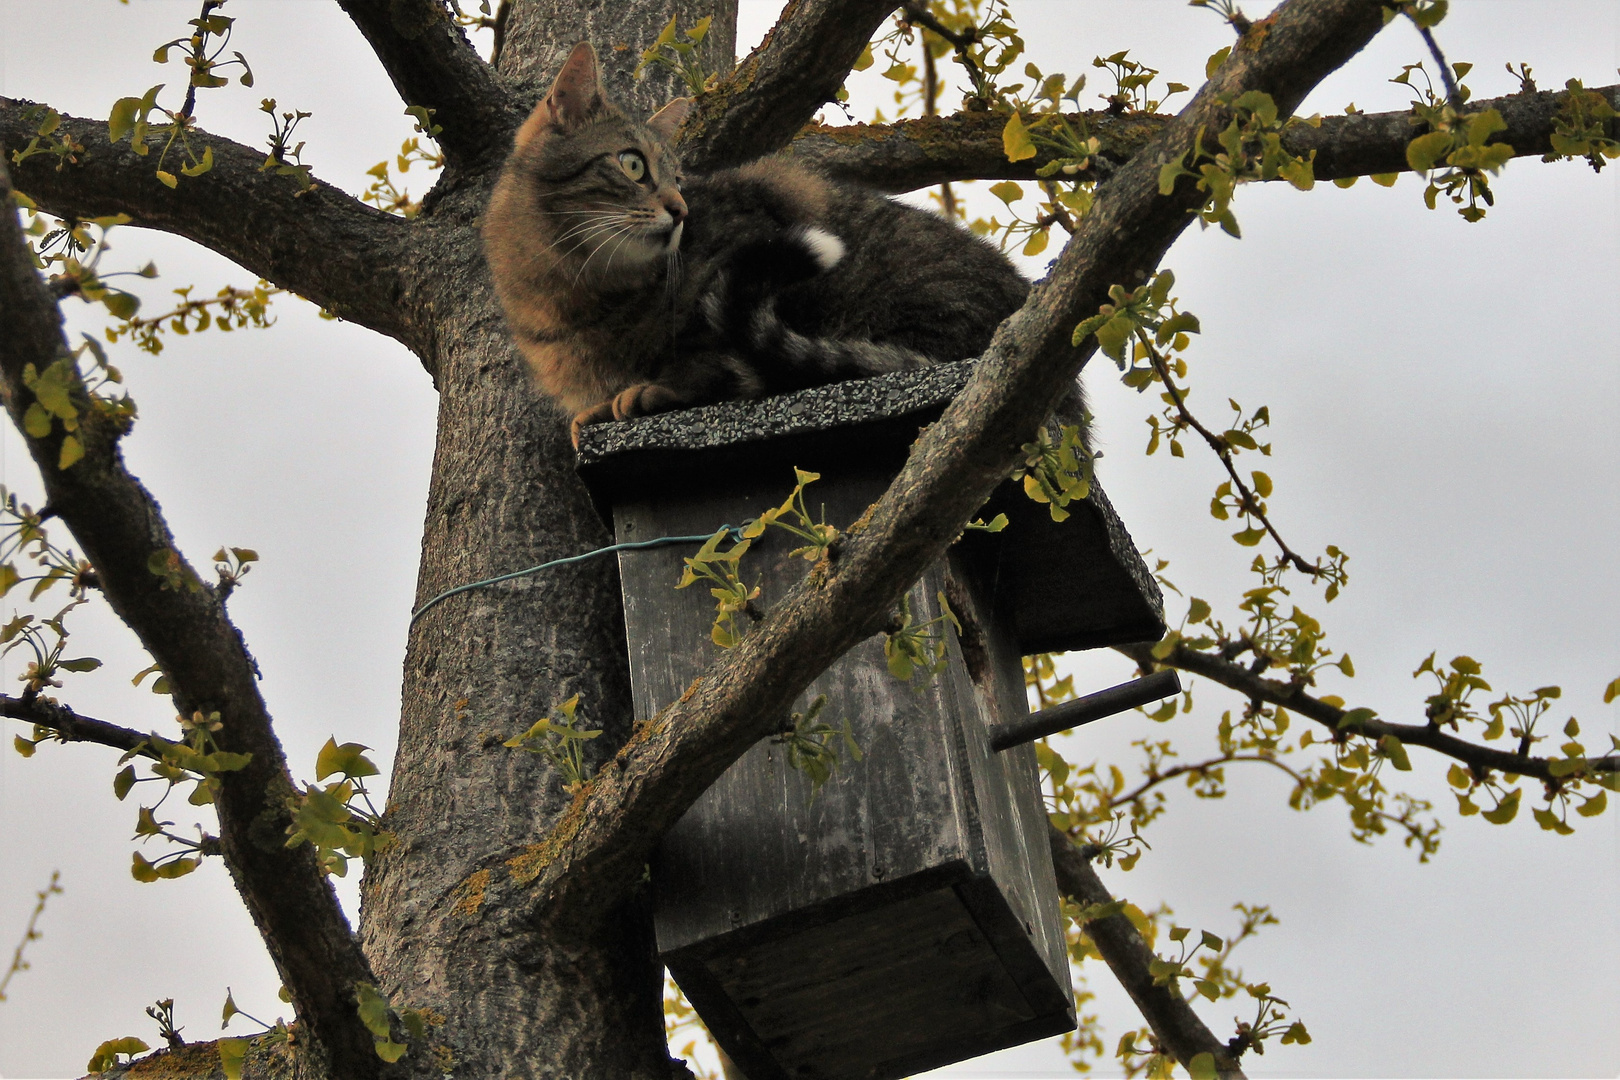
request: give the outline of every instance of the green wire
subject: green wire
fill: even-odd
[[[457,594],[536,573],[548,569],[622,551],[642,549],[678,543],[704,542],[714,533],[688,536],[667,536],[645,541],[622,543],[607,546],[578,555],[550,561],[533,567],[458,586],[445,591],[430,599],[412,613],[409,625],[413,625],[422,614],[442,601]],[[721,527],[721,531],[731,533],[733,542],[740,540],[741,529],[728,524]]]

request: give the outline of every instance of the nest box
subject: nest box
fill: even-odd
[[[1098,485],[1062,524],[1008,483],[983,513],[1007,513],[1011,524],[997,535],[970,531],[908,594],[917,621],[937,617],[942,593],[964,628],[949,639],[944,673],[900,682],[887,669],[881,635],[854,648],[813,683],[795,709],[825,694],[821,721],[847,721],[864,757],[842,762],[814,797],[807,777],[788,766],[782,744],[767,738],[738,760],[665,837],[652,865],[661,958],[718,1042],[751,1080],[894,1078],[1074,1029],[1075,1014],[1035,754],[1027,743],[996,752],[991,738],[1027,716],[1022,655],[1158,639],[1163,633],[1161,594]],[[778,505],[794,484],[794,466],[822,474],[805,492],[812,513],[844,529],[884,492],[918,433],[965,384],[971,361],[585,429],[578,467],[620,543],[712,532]],[[619,558],[636,717],[645,719],[676,698],[719,652],[709,635],[715,607],[705,588],[674,589],[691,546],[621,551]],[[780,598],[808,567],[778,530],[768,530],[743,562],[746,581],[760,580],[766,604]]]

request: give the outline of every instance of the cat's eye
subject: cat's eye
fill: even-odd
[[[647,176],[647,165],[645,159],[640,153],[633,151],[625,151],[618,154],[618,161],[623,171],[630,179],[639,183]]]

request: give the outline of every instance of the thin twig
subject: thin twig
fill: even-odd
[[[1453,109],[1460,113],[1464,106],[1464,100],[1452,69],[1446,60],[1431,29],[1417,24],[1414,17],[1413,21],[1439,68],[1441,77],[1447,92],[1447,98]]]
[[[1163,382],[1183,423],[1200,434],[1220,459],[1240,495],[1240,508],[1242,512],[1257,519],[1279,547],[1283,558],[1292,566],[1316,579],[1326,572],[1322,566],[1308,562],[1290,548],[1259,506],[1259,500],[1237,472],[1227,441],[1204,426],[1187,408],[1182,394],[1175,384],[1164,360],[1144,333],[1139,330],[1138,334],[1150,361]]]
[[[37,929],[37,923],[44,911],[50,895],[64,892],[59,884],[60,870],[53,870],[50,880],[46,888],[36,893],[36,905],[28,921],[22,938],[16,947],[10,965],[0,983],[0,1003],[7,1000],[5,991],[16,974],[29,969],[30,965],[24,958],[25,951],[28,945],[42,936]]]

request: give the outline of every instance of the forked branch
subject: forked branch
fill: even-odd
[[[684,130],[681,154],[687,168],[699,172],[745,162],[784,147],[826,102],[832,101],[867,44],[897,4],[895,0],[797,0],[786,7],[782,18],[762,43],[717,88],[700,96]]]
[[[443,129],[435,137],[452,167],[494,166],[507,154],[510,133],[522,118],[498,74],[479,56],[441,0],[337,0],[363,34],[406,105],[433,109],[432,121]]]
[[[54,421],[42,437],[23,418],[37,398],[29,388],[30,369],[39,373],[69,355],[55,301],[31,263],[18,223],[10,177],[0,164],[0,355],[0,395],[39,469],[50,510],[69,527],[97,575],[102,594],[162,669],[181,715],[218,713],[220,749],[248,757],[242,770],[221,774],[216,802],[223,856],[328,1075],[363,1078],[379,1075],[380,1065],[372,1037],[355,1011],[355,983],[375,981],[310,845],[288,848],[281,842],[292,822],[293,783],[258,687],[255,668],[217,593],[185,562],[155,501],[124,467],[118,444],[121,423],[84,400],[74,437],[83,454],[64,457],[65,432]]]

